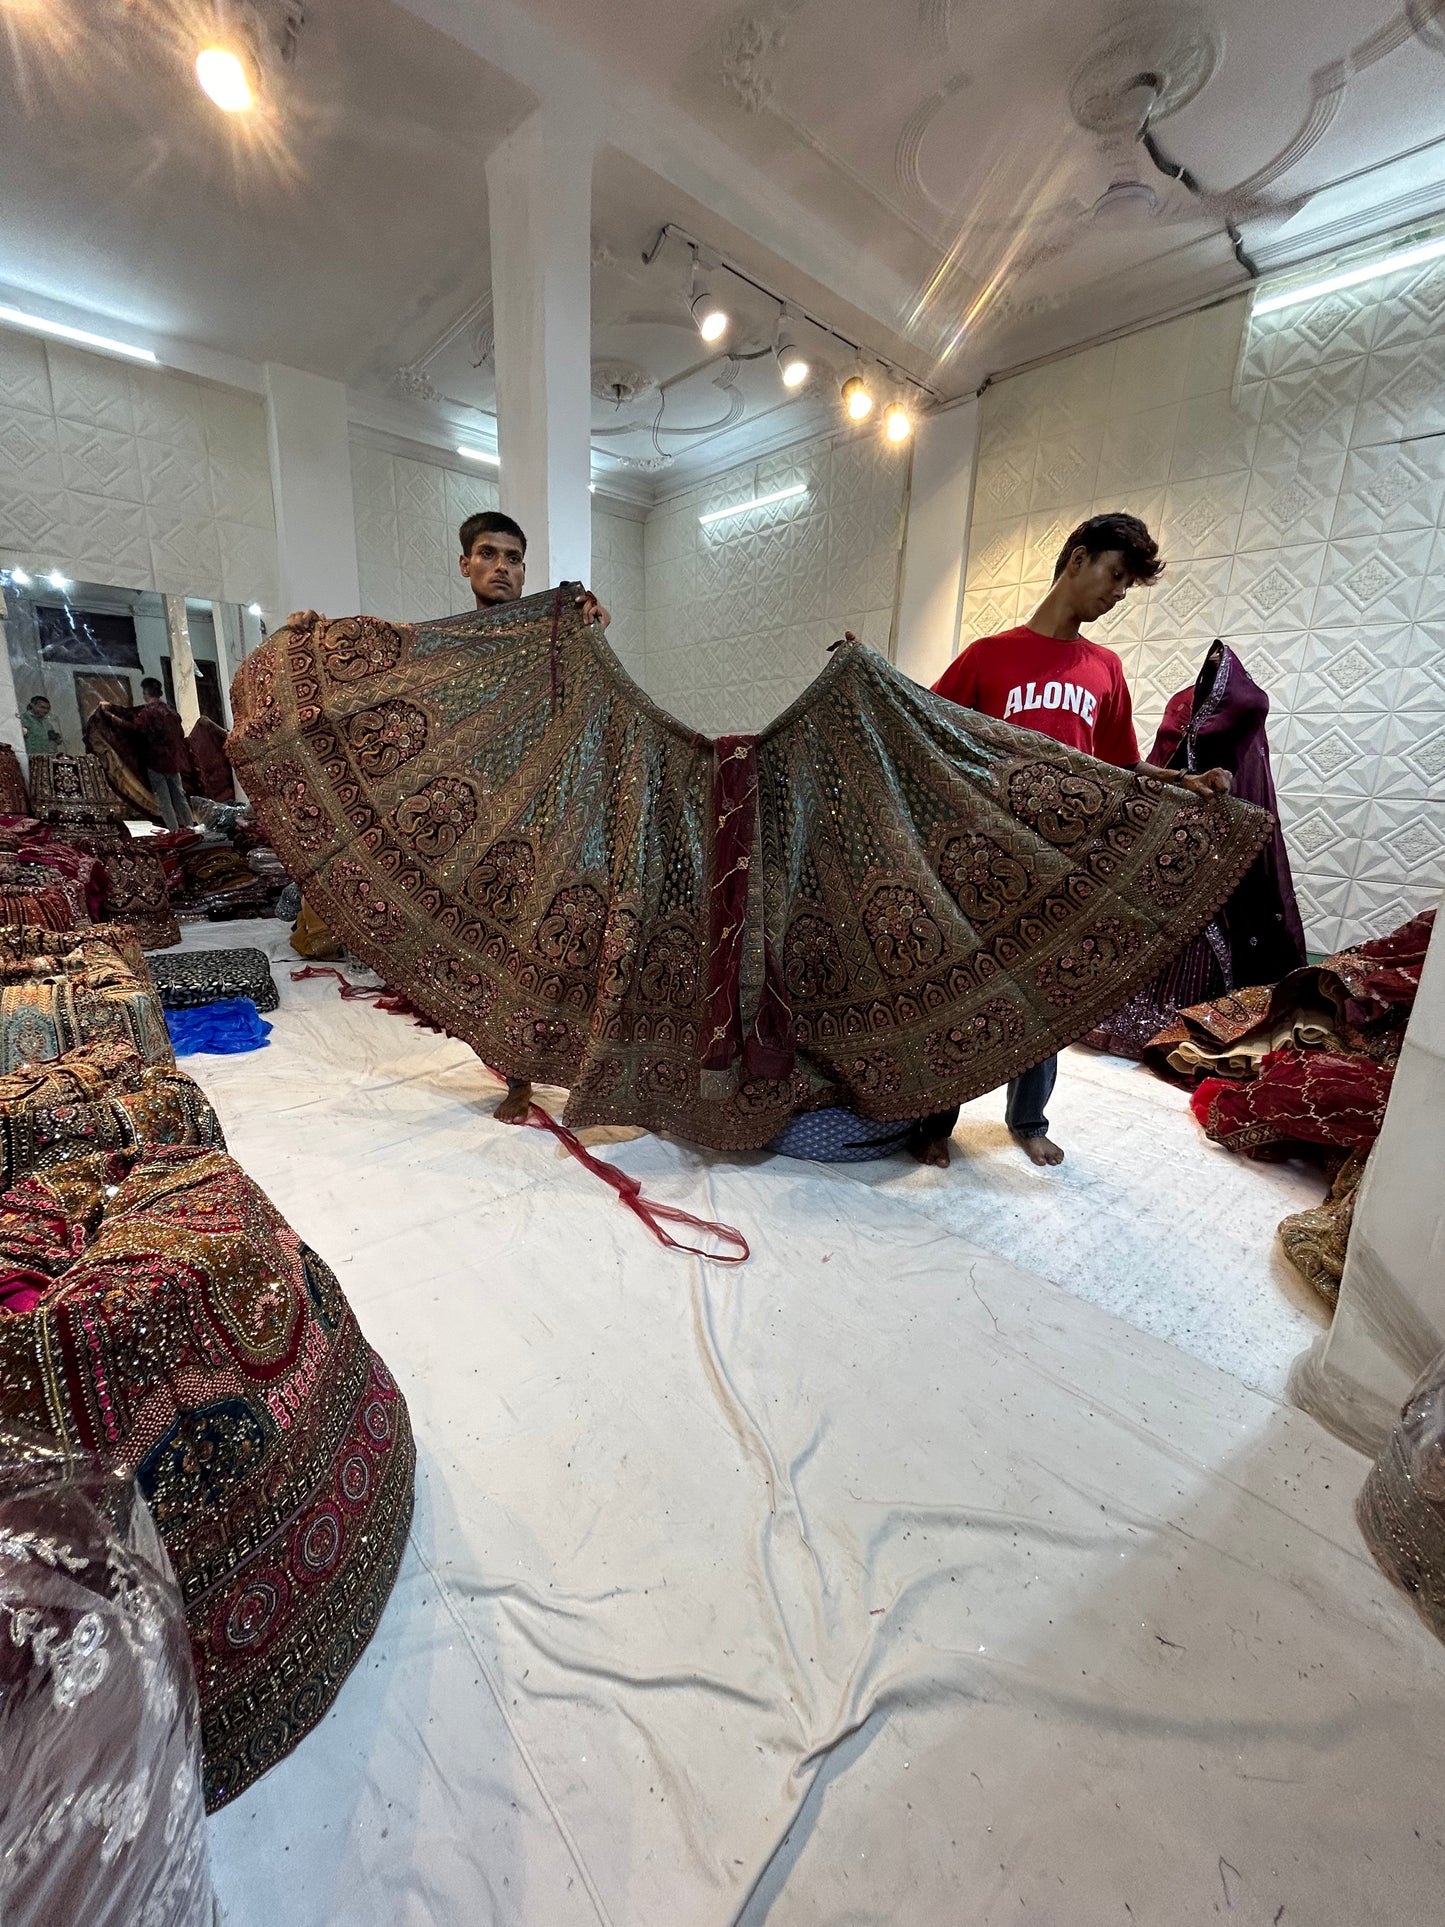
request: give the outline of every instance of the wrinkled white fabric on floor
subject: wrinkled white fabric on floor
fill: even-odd
[[[1049,1111],[1051,1136],[1067,1150],[1063,1166],[1041,1169],[1029,1164],[1003,1125],[1004,1093],[992,1093],[964,1107],[954,1138],[952,1165],[942,1172],[894,1159],[840,1168],[854,1182],[873,1186],[981,1246],[1093,1302],[1272,1396],[1283,1396],[1294,1359],[1329,1326],[1329,1309],[1287,1260],[1277,1235],[1282,1217],[1321,1204],[1328,1184],[1318,1164],[1249,1160],[1209,1142],[1189,1109],[1188,1091],[1127,1060],[1077,1047],[1063,1053]]]
[[[671,1255],[543,1133],[494,1125],[495,1084],[466,1050],[312,983],[290,984],[268,1049],[247,1057],[187,1059],[217,1104],[236,1155],[326,1259],[407,1393],[420,1451],[416,1525],[397,1589],[371,1648],[317,1732],[211,1824],[216,1876],[229,1927],[420,1927],[446,1923],[869,1927],[874,1923],[1111,1923],[1415,1921],[1439,1911],[1442,1652],[1369,1562],[1350,1513],[1366,1463],[1302,1416],[971,1244],[881,1187],[776,1158],[727,1159],[647,1138],[606,1151],[666,1200],[739,1225],[754,1243],[752,1263],[730,1271]],[[254,940],[258,925],[187,934],[212,945]]]

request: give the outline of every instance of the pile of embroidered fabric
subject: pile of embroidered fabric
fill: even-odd
[[[1280,1226],[1281,1241],[1292,1262],[1332,1306],[1337,1300],[1359,1179],[1380,1128],[1435,919],[1429,911],[1383,937],[1355,944],[1315,966],[1291,971],[1273,986],[1247,989],[1179,1012],[1177,1022],[1150,1041],[1145,1058],[1164,1073],[1200,1080],[1190,1102],[1208,1137],[1232,1150],[1255,1157],[1314,1156],[1322,1160],[1331,1185],[1322,1206],[1287,1218]]]
[[[394,1580],[411,1512],[414,1457],[406,1408],[383,1363],[368,1347],[334,1278],[227,1153],[220,1125],[199,1087],[176,1067],[160,996],[131,931],[94,925],[69,932],[0,927],[0,1414],[6,1426],[133,1473],[176,1571],[198,1681],[207,1804],[224,1803],[291,1748],[323,1714],[369,1638]],[[264,1000],[256,974],[244,961],[237,971]]]

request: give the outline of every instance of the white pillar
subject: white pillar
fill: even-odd
[[[915,427],[910,495],[895,652],[896,664],[918,682],[931,685],[957,654],[978,432],[978,403],[972,398],[921,419]]]
[[[312,609],[334,617],[354,615],[361,606],[352,490],[346,390],[344,384],[270,362],[265,367],[269,453],[276,522],[281,609],[288,612]]]
[[[1414,1383],[1445,1347],[1445,1015],[1445,907],[1443,903],[1394,1078],[1384,1124],[1360,1187],[1336,1312],[1330,1329],[1297,1364],[1290,1385],[1291,1398],[1345,1440],[1373,1454],[1381,1447]]]
[[[242,626],[242,612],[240,606],[232,603],[212,602],[211,606],[217,653],[217,671],[221,694],[223,720],[228,727],[232,719],[230,700],[230,685],[245,653]]]
[[[6,610],[5,590],[0,587],[0,739],[11,744],[21,761],[22,771],[27,767],[26,750],[9,652],[5,618]]]
[[[193,728],[199,716],[194,660],[188,627],[186,599],[183,595],[167,594],[163,597],[168,638],[176,709],[187,732]]]
[[[501,508],[520,523],[528,538],[528,583],[534,591],[564,580],[588,581],[591,571],[590,454],[590,373],[591,187],[595,140],[591,128],[551,108],[539,108],[487,161]]]

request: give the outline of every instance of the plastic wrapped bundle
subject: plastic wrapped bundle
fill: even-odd
[[[198,1708],[184,1616],[166,1555],[131,1477],[34,1439],[0,1431],[0,1917],[7,1927],[202,1927],[214,1917],[201,1789]]]
[[[1386,1576],[1412,1596],[1419,1611],[1438,1637],[1445,1641],[1445,1357],[1443,1353],[1416,1387],[1365,1485],[1358,1503],[1358,1519],[1369,1547]]]

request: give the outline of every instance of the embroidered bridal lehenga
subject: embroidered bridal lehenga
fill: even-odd
[[[880,1121],[918,1117],[991,1089],[1085,1034],[1197,936],[1272,837],[1268,814],[1137,777],[937,698],[860,644],[842,646],[803,695],[759,736],[707,739],[660,711],[627,676],[566,588],[493,609],[414,625],[298,614],[241,667],[230,753],[258,816],[306,898],[336,935],[424,1013],[504,1073],[568,1087],[570,1124],[634,1123],[727,1150],[763,1146],[797,1110],[838,1104]]]

